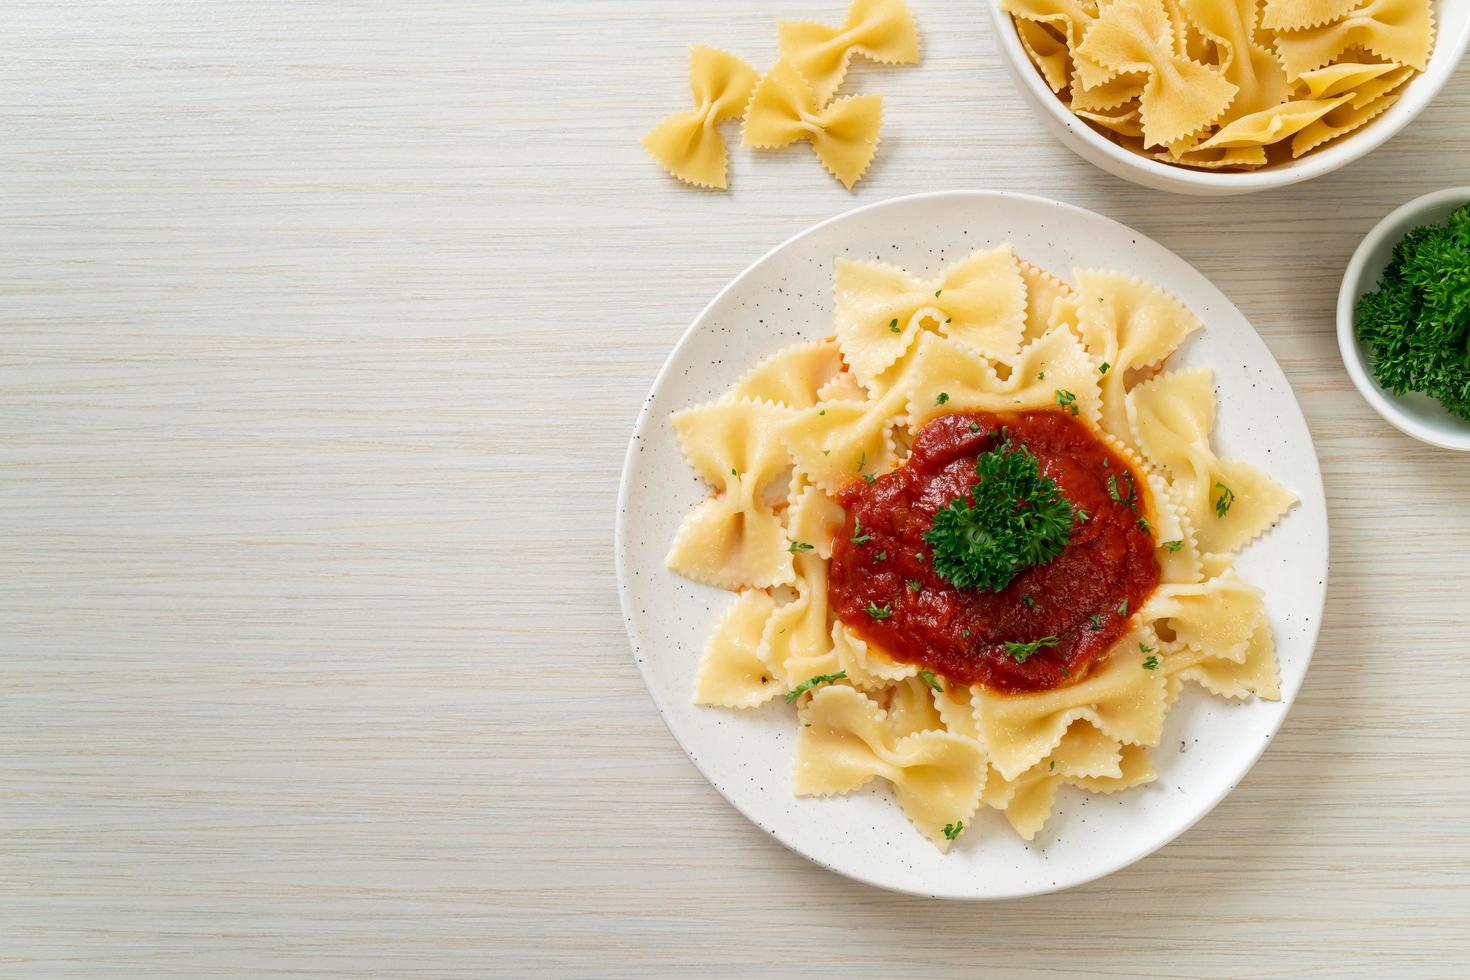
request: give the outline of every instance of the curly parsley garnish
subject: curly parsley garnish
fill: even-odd
[[[816,686],[827,684],[846,678],[846,671],[840,671],[836,673],[815,676],[800,684],[785,695],[785,700],[789,703]]]
[[[1023,664],[1043,646],[1055,646],[1061,641],[1055,636],[1047,636],[1028,643],[1008,642],[1003,643],[1007,656],[1011,657],[1017,664]]]
[[[960,588],[1000,591],[1023,570],[1053,560],[1067,547],[1075,517],[1071,505],[1052,479],[1041,474],[1039,459],[1023,446],[1014,447],[1007,441],[977,458],[976,469],[979,480],[967,496],[958,497],[935,513],[930,529],[923,534],[933,552],[933,567],[942,578]]]
[[[1221,492],[1214,505],[1217,519],[1224,518],[1230,509],[1235,499],[1235,495],[1227,486],[1218,481],[1215,485]]]

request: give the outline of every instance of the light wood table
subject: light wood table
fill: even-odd
[[[732,151],[733,194],[696,193],[664,177],[636,141],[657,118],[686,105],[685,43],[710,41],[769,64],[776,16],[837,18],[843,0],[692,4],[677,0],[244,3],[12,1],[0,21],[0,671],[0,971],[9,975],[577,975],[1081,973],[1160,976],[1463,975],[1470,965],[1468,458],[1420,446],[1381,423],[1351,389],[1338,360],[1331,316],[1341,269],[1367,227],[1402,200],[1470,177],[1470,68],[1413,127],[1370,158],[1308,186],[1243,199],[1204,201],[1152,193],[1103,175],[1045,136],[1003,74],[980,4],[916,0],[926,62],[912,71],[858,66],[848,88],[886,93],[884,144],[855,195],[840,190],[805,147],[759,156]],[[947,905],[888,895],[828,874],[770,841],[705,784],[664,729],[637,676],[619,618],[610,551],[613,502],[626,440],[643,395],[674,340],[717,288],[779,240],[853,205],[922,190],[967,187],[1030,191],[1101,211],[1164,242],[1222,287],[1257,326],[1297,387],[1322,457],[1333,528],[1332,583],[1319,651],[1299,701],[1262,763],[1212,815],[1153,858],[1074,892],[994,906]]]

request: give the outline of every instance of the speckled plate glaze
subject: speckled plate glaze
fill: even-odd
[[[1101,877],[1152,853],[1198,821],[1243,778],[1278,729],[1301,685],[1317,636],[1326,589],[1328,532],[1322,481],[1311,437],[1290,386],[1265,344],[1226,297],[1190,265],[1146,236],[1097,214],[1046,199],[994,192],[943,192],[895,199],[855,210],[813,227],[775,248],[732,281],[705,308],[672,351],[645,402],[627,453],[618,502],[615,549],[622,609],[639,670],[670,731],[708,781],[757,826],[800,854],[843,875],[898,892],[958,899],[999,899],[1059,890]],[[1031,844],[1018,839],[998,812],[983,810],[948,855],[942,855],[909,824],[880,779],[850,797],[799,800],[790,793],[795,712],[780,700],[743,712],[692,705],[692,681],[709,632],[733,595],[687,581],[664,568],[666,550],[685,512],[708,493],[683,460],[668,420],[672,411],[717,397],[757,360],[791,343],[831,335],[831,269],[834,256],[887,260],[927,276],[974,249],[1008,242],[1023,257],[1068,279],[1072,267],[1112,268],[1157,283],[1185,301],[1207,324],[1176,356],[1173,364],[1213,366],[1219,395],[1216,448],[1262,466],[1300,495],[1301,503],[1239,558],[1238,568],[1266,593],[1282,668],[1282,702],[1231,702],[1187,685],[1154,755],[1157,783],[1111,796],[1090,796],[1064,786],[1050,822]]]

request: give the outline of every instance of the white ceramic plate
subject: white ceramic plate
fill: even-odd
[[[1321,478],[1310,434],[1288,383],[1266,346],[1227,298],[1187,263],[1140,233],[1093,213],[1041,198],[989,192],[945,192],[897,199],[854,210],[794,237],[755,262],[712,300],[673,349],[643,407],[627,455],[619,496],[615,548],[622,610],[644,681],[670,730],[706,778],[742,813],[793,850],[841,874],[896,891],[959,899],[1005,898],[1064,889],[1115,871],[1163,846],[1205,814],[1243,777],[1277,731],[1301,684],[1315,643],[1324,600],[1327,569],[1327,519]],[[1175,364],[1214,366],[1219,394],[1216,448],[1262,466],[1302,498],[1279,526],[1249,547],[1237,563],[1244,576],[1264,588],[1281,660],[1283,701],[1241,703],[1211,697],[1191,684],[1168,717],[1163,741],[1153,756],[1160,778],[1152,785],[1110,796],[1091,796],[1063,787],[1055,814],[1033,843],[1020,841],[997,811],[983,810],[946,856],[910,826],[881,780],[852,796],[822,799],[793,798],[790,777],[795,724],[793,708],[780,700],[744,712],[693,705],[690,697],[696,668],[711,629],[733,594],[687,581],[664,568],[664,556],[683,515],[708,493],[683,461],[668,420],[673,411],[717,397],[757,360],[793,342],[831,335],[831,268],[834,256],[880,259],[929,275],[974,249],[1007,242],[1020,255],[1067,278],[1072,267],[1103,267],[1130,273],[1159,284],[1185,301],[1207,324],[1176,356]]]

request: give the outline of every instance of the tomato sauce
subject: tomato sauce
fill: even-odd
[[[1096,661],[1126,631],[1129,615],[1150,596],[1160,577],[1153,538],[1140,521],[1148,489],[1143,480],[1085,424],[1064,411],[1040,410],[1015,413],[958,413],[933,419],[916,434],[911,455],[901,466],[869,483],[857,478],[839,492],[848,520],[834,542],[828,582],[832,607],[846,625],[893,656],[963,684],[979,683],[999,692],[1043,691],[1081,680]],[[1053,561],[1026,569],[999,592],[956,588],[931,569],[925,535],[936,512],[977,484],[976,457],[999,446],[1001,428],[1038,458],[1042,474],[1053,479],[1076,511],[1087,511],[1088,520],[1075,520],[1068,545]],[[1028,643],[1052,635],[1059,642],[1038,649],[1021,663],[1007,653],[1005,642]],[[888,610],[888,618],[874,618],[869,608]],[[866,540],[855,543],[857,521]],[[1122,498],[1114,500],[1109,477]]]

